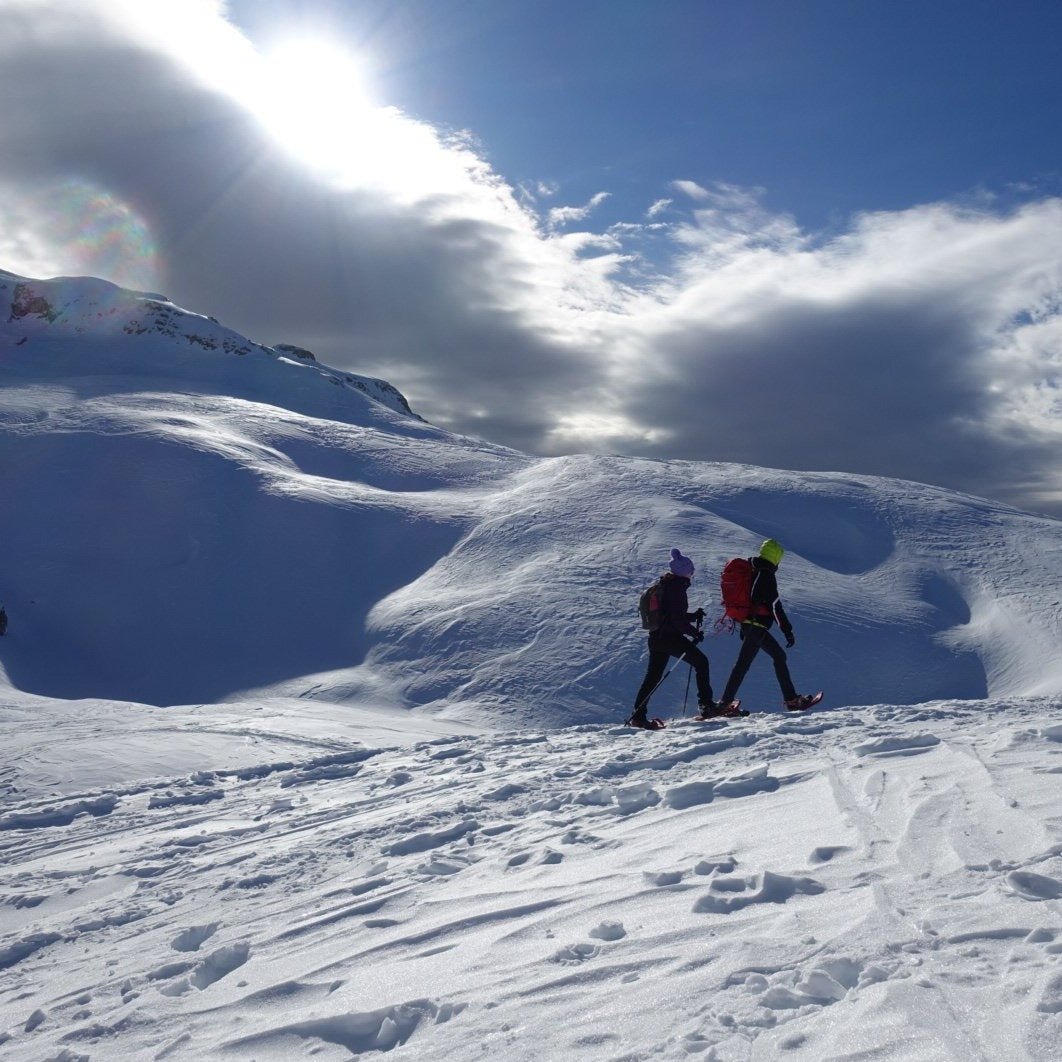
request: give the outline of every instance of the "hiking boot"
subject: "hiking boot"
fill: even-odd
[[[705,719],[714,717],[720,715],[722,706],[720,702],[710,700],[699,703],[699,714],[701,719]]]
[[[636,713],[627,719],[625,725],[637,728],[649,730],[655,730],[664,729],[665,725],[663,721],[657,718],[649,719],[644,711],[640,713]]]
[[[816,702],[816,698],[812,695],[798,695],[785,701],[784,706],[789,711],[803,711]]]
[[[632,716],[627,721],[627,726],[635,726],[639,730],[664,730],[667,725],[663,719],[648,719],[644,716]]]
[[[732,717],[740,714],[740,701],[735,700],[727,702],[709,702],[701,706],[700,719],[706,719],[724,717]]]

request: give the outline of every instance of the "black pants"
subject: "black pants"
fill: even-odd
[[[798,695],[790,675],[785,651],[768,629],[758,625],[744,623],[740,625],[741,648],[727,683],[722,699],[724,704],[733,700],[757,652],[762,649],[772,658],[775,672],[785,700],[790,700]]]
[[[635,714],[646,713],[649,696],[660,681],[671,658],[683,656],[693,667],[696,677],[698,701],[702,705],[713,699],[707,656],[690,641],[680,636],[659,636],[654,631],[648,639],[649,661],[646,674],[635,698]]]

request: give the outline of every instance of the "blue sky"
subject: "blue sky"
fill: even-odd
[[[1062,191],[1062,146],[1055,132],[1062,106],[1059,48],[1062,41],[1062,3],[983,0],[751,0],[747,2],[708,0],[399,0],[392,2],[233,0],[230,14],[255,40],[288,33],[293,25],[330,28],[363,55],[378,97],[434,124],[470,129],[497,170],[515,184],[550,181],[572,202],[609,190],[601,220],[629,218],[662,196],[675,176],[764,188],[764,204],[815,230],[842,227],[853,213],[988,193],[1010,199]]]
[[[166,296],[263,342],[307,346],[326,362],[392,381],[430,421],[539,455],[594,452],[876,474],[935,483],[1062,516],[1062,67],[1062,4],[935,0],[769,2],[414,0],[0,0],[0,267],[27,276],[89,274]]]

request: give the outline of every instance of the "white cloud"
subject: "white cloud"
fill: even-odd
[[[663,423],[659,407],[684,426],[683,456],[709,456],[793,467],[861,470],[936,481],[1029,504],[1050,497],[1062,484],[1055,456],[1062,445],[1062,421],[1058,420],[1060,299],[1062,292],[1062,200],[1045,200],[1003,216],[940,205],[860,217],[849,233],[816,246],[787,220],[763,216],[761,229],[750,229],[748,209],[727,220],[712,214],[702,244],[692,237],[699,224],[690,223],[680,282],[672,277],[625,322],[631,380],[615,408],[637,424]]]
[[[516,190],[491,168],[470,138],[450,136],[388,108],[364,102],[357,119],[329,140],[334,117],[297,150],[275,133],[233,73],[255,69],[261,58],[209,2],[109,3],[9,0],[0,52],[0,97],[23,101],[0,112],[0,268],[29,273],[95,272],[136,287],[153,287],[256,338],[307,345],[327,360],[394,379],[428,418],[539,453],[603,448],[655,456],[732,460],[802,468],[847,469],[934,481],[1062,512],[1060,409],[1062,325],[1062,201],[1044,198],[1011,212],[937,204],[855,218],[846,233],[824,240],[764,206],[762,192],[717,182],[674,181],[675,197],[656,200],[646,222],[613,220],[605,231],[556,232],[567,223],[585,222],[609,194],[537,215],[537,198],[557,194],[555,185]],[[91,193],[64,215],[54,197],[74,173]]]
[[[598,192],[582,206],[570,206],[551,208],[547,217],[551,228],[557,228],[575,222],[585,220],[593,211],[610,197],[610,192]]]
[[[709,192],[702,186],[691,180],[680,179],[672,181],[672,187],[676,190],[689,198],[696,200],[703,200],[709,198]]]

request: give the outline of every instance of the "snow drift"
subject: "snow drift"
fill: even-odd
[[[470,720],[555,723],[613,720],[624,716],[643,669],[633,603],[677,543],[699,566],[690,599],[718,615],[718,572],[729,555],[750,553],[769,534],[788,547],[780,583],[799,638],[790,658],[798,687],[827,689],[831,705],[1062,693],[1062,524],[941,488],[849,474],[801,474],[725,464],[582,457],[539,460],[434,428],[414,415],[391,385],[322,366],[303,348],[259,345],[157,296],[127,292],[95,279],[31,281],[0,273],[0,494],[6,499],[0,589],[13,623],[0,652],[9,683],[25,692],[174,704],[268,695],[383,701]],[[773,709],[779,700],[769,668],[755,667],[742,693],[752,708]],[[725,635],[706,643],[718,687],[737,650]]]

